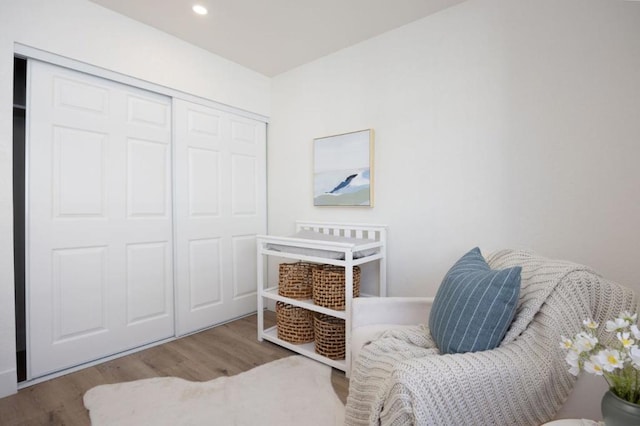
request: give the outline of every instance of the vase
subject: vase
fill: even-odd
[[[601,405],[602,415],[605,426],[640,426],[640,405],[629,402],[619,397],[610,391],[607,391],[603,397]]]

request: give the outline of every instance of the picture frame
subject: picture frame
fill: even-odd
[[[328,206],[373,207],[374,203],[373,190],[374,129],[366,129],[357,131],[314,139],[314,206]]]

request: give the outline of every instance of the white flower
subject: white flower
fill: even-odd
[[[596,356],[591,356],[589,360],[584,362],[584,367],[585,371],[595,375],[603,375],[603,368],[598,359]]]
[[[571,349],[573,346],[573,341],[570,339],[563,336],[561,336],[561,340],[560,347],[563,349]]]
[[[602,367],[605,371],[610,372],[623,367],[623,360],[621,355],[619,351],[609,349],[605,349],[601,351],[596,355],[597,361]]]
[[[566,356],[565,360],[569,365],[570,366],[569,373],[575,376],[578,376],[580,371],[579,362],[579,356],[577,352],[573,351],[569,351]]]
[[[635,379],[640,369],[640,325],[636,321],[639,315],[623,312],[620,317],[606,323],[606,330],[613,333],[617,339],[613,344],[613,348],[607,347],[600,343],[594,332],[600,325],[590,318],[583,320],[584,330],[578,333],[572,338],[561,336],[560,347],[567,351],[565,360],[569,366],[569,373],[576,376],[583,370],[595,375],[608,377],[612,373],[627,381]],[[625,381],[620,387],[624,388]]]
[[[569,351],[565,357],[565,361],[572,367],[578,367],[579,365],[579,355],[577,352],[573,351]]]
[[[636,346],[632,346],[629,355],[636,369],[640,369],[640,349]]]
[[[621,318],[617,318],[613,321],[607,321],[606,324],[606,331],[611,332],[623,329],[629,326],[630,322],[625,319]]]
[[[575,336],[574,346],[575,350],[579,353],[591,351],[595,346],[598,342],[597,338],[585,332],[580,332]]]
[[[630,333],[628,332],[623,332],[625,333],[618,332],[617,335],[618,340],[621,342],[624,348],[629,348],[632,344],[633,346],[634,340],[630,338]]]

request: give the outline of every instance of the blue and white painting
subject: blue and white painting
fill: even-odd
[[[373,130],[369,129],[335,136],[314,139],[314,206],[372,206],[372,188],[371,169],[373,134]]]

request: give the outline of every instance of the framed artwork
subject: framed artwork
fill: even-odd
[[[373,129],[359,131],[314,139],[314,206],[358,206],[373,207],[373,151],[374,133]]]

